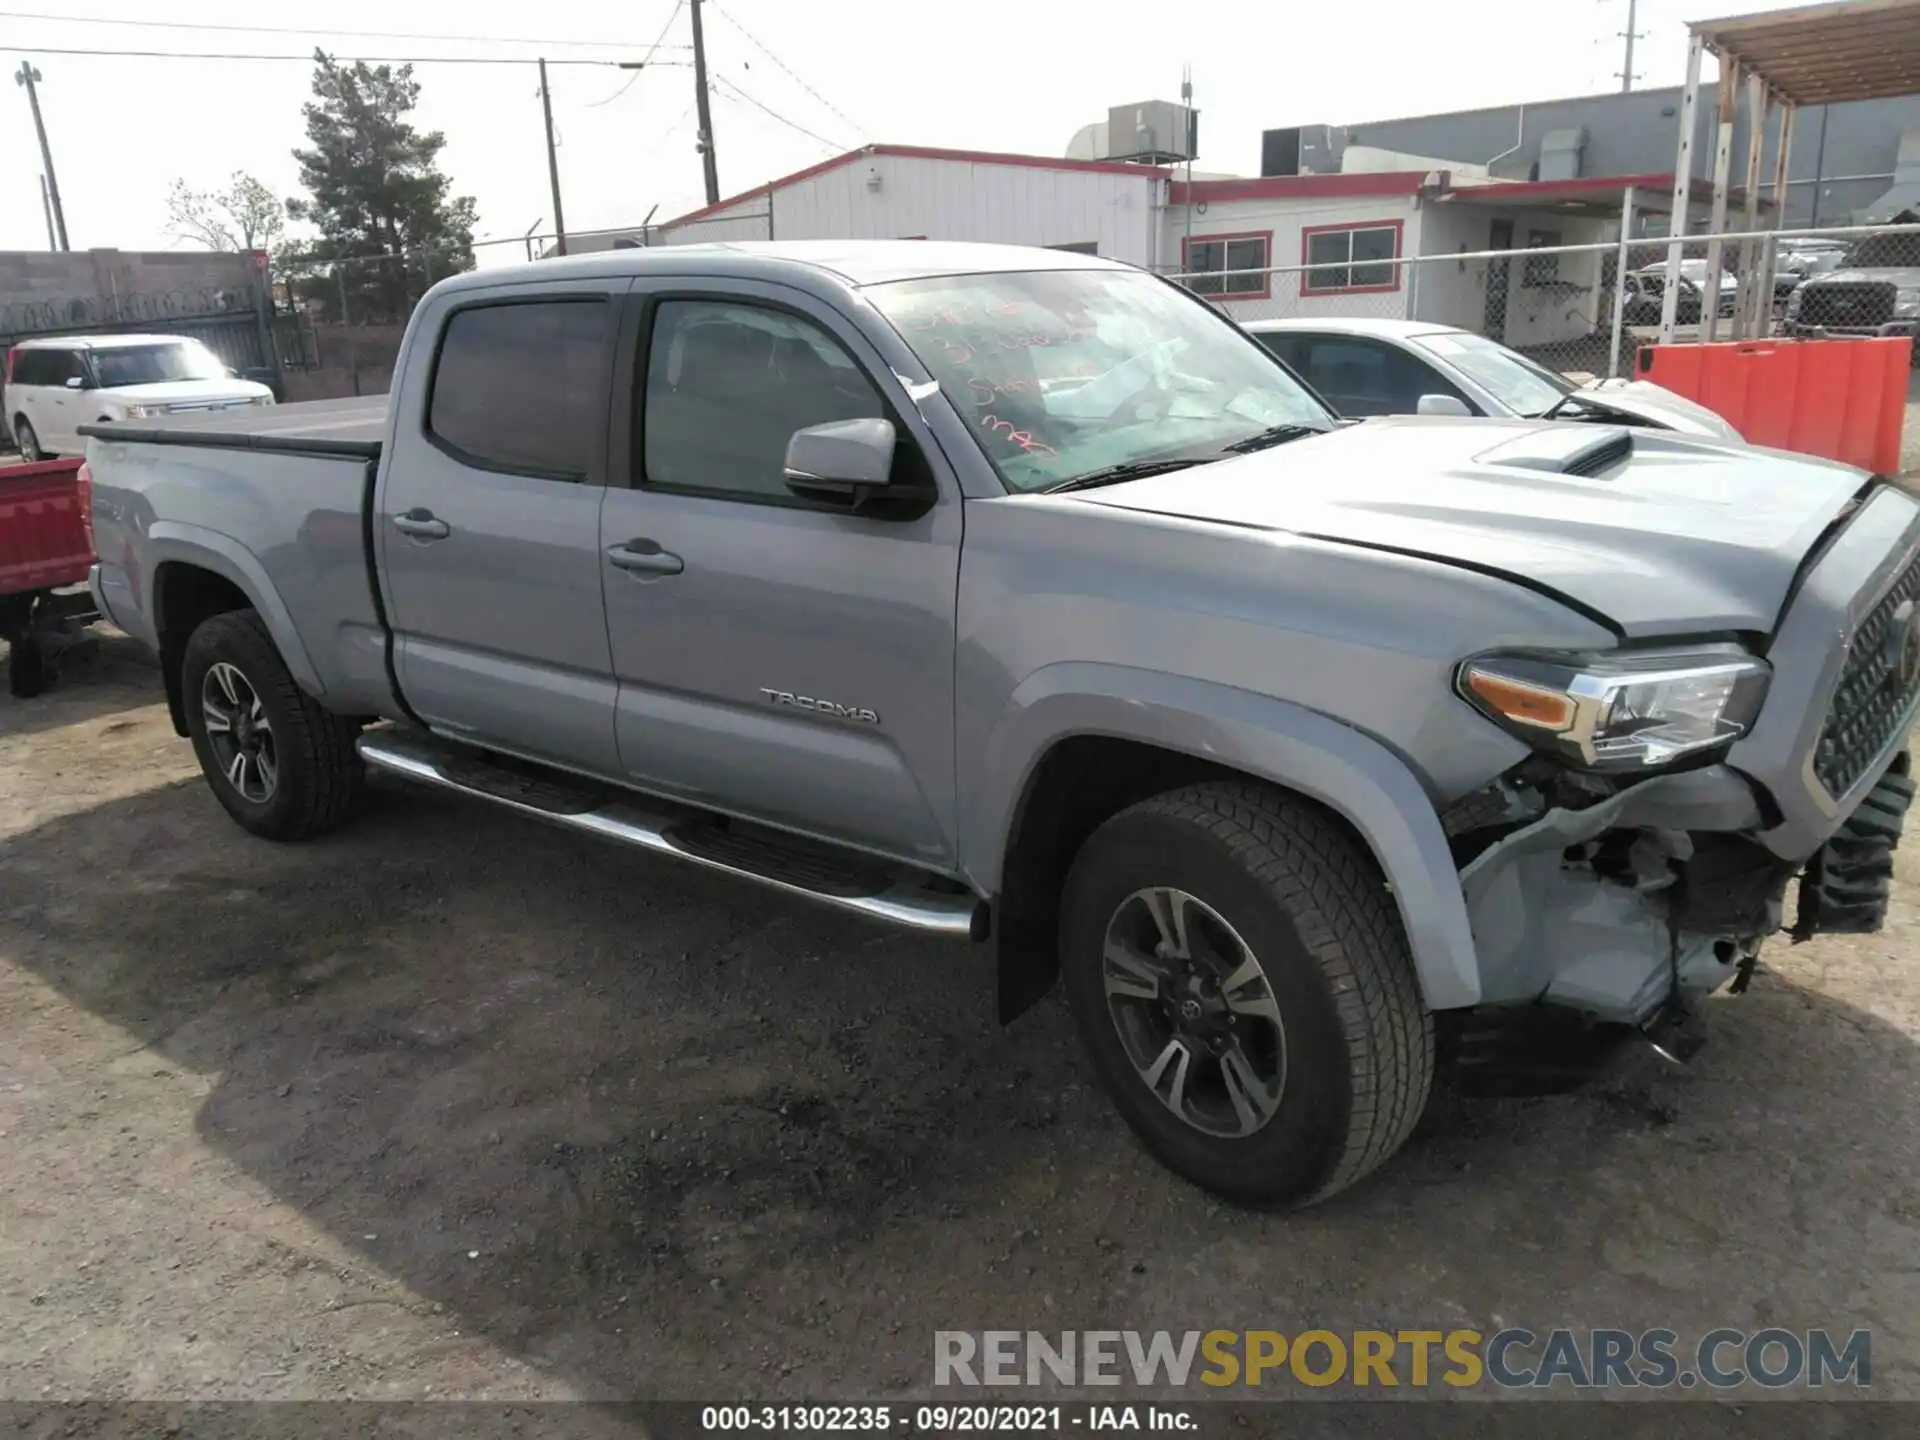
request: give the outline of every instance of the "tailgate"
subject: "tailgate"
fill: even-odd
[[[73,458],[0,468],[0,596],[86,582],[93,559],[93,549],[84,520],[77,476],[82,461]]]

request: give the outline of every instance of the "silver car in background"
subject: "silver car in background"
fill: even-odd
[[[1743,440],[1737,430],[1717,413],[1652,382],[1602,379],[1580,384],[1501,344],[1467,330],[1424,322],[1343,317],[1254,321],[1243,327],[1313,388],[1337,413],[1349,418],[1402,414],[1453,415],[1532,419],[1604,420],[1736,443]]]

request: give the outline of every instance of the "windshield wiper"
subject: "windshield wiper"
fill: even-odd
[[[1318,427],[1296,423],[1288,423],[1270,427],[1244,439],[1222,447],[1224,453],[1241,454],[1250,453],[1311,435],[1331,433]]]
[[[1538,420],[1551,420],[1557,418],[1569,405],[1579,403],[1577,392],[1568,392],[1545,409],[1528,417]]]
[[[1188,456],[1123,462],[1091,471],[1047,486],[1039,493],[1052,494],[1095,488],[1110,484],[1171,472],[1205,463],[1216,457]]]

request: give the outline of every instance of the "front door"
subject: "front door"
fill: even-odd
[[[1502,257],[1488,262],[1482,334],[1495,341],[1503,341],[1509,294],[1510,279],[1509,258]],[[1490,222],[1489,249],[1497,251],[1510,250],[1513,245],[1513,223],[1508,219],[1495,219]]]
[[[829,307],[787,289],[746,282],[687,284],[639,281],[622,356],[631,369],[628,458],[627,484],[609,487],[601,528],[608,627],[618,688],[619,759],[631,783],[715,809],[937,868],[953,862],[953,687],[955,595],[963,514],[956,488],[929,467],[930,437],[900,385],[855,329]],[[895,485],[921,500],[870,515],[792,493],[782,478],[786,443],[799,427],[864,416],[890,418],[897,429]]]
[[[600,583],[599,526],[605,479],[608,401],[619,296],[627,280],[590,285],[556,282],[444,296],[417,323],[431,354],[408,355],[397,413],[424,417],[424,425],[398,424],[377,503],[376,535],[401,688],[412,709],[436,731],[489,748],[603,775],[617,772],[613,719],[615,692]]]

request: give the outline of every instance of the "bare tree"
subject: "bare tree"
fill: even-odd
[[[283,204],[261,181],[247,173],[236,171],[224,189],[195,189],[183,179],[174,179],[168,195],[168,217],[175,235],[217,251],[272,250],[283,236],[285,217]]]

